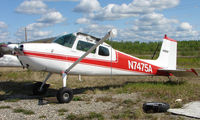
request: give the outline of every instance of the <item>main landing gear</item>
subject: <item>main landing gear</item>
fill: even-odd
[[[58,90],[57,95],[57,99],[59,103],[69,103],[73,98],[73,93],[72,89],[66,87],[67,83],[66,85],[67,79],[67,74],[63,72],[62,74],[63,82],[63,87]],[[33,85],[33,90],[32,88],[33,95],[44,95],[47,91],[47,90],[50,85],[48,84],[46,84],[46,82],[50,77],[52,74],[53,73],[49,73],[43,82],[38,82]]]
[[[62,74],[63,82],[63,88],[60,88],[57,93],[57,99],[59,103],[69,103],[73,98],[73,93],[72,89],[66,87],[67,85],[66,81],[67,83],[67,75],[64,71]]]

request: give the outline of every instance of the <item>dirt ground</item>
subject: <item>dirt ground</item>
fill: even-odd
[[[51,84],[47,94],[43,97],[44,96],[33,96],[31,92],[32,84],[37,81],[42,81],[48,73],[27,71],[22,69],[16,68],[0,68],[0,120],[4,120],[29,119],[27,120],[36,119],[52,119],[62,120],[67,119],[71,120],[88,119],[121,119],[161,119],[173,119],[182,120],[195,119],[182,116],[173,115],[169,113],[144,113],[142,109],[142,105],[146,102],[159,101],[154,97],[148,97],[144,95],[145,90],[140,90],[143,88],[138,88],[130,91],[125,89],[131,89],[126,86],[134,84],[138,82],[145,85],[151,82],[155,82],[159,81],[164,83],[168,81],[167,77],[136,76],[82,76],[80,81],[77,76],[69,76],[68,87],[72,88],[74,92],[74,99],[70,103],[66,104],[59,104],[56,99],[56,93],[59,88],[62,87],[62,83],[61,76],[56,74],[52,76],[48,82],[48,84]],[[200,77],[186,78],[180,78],[172,77],[171,79],[177,83],[183,81],[187,81],[187,83],[194,85],[200,85]],[[190,101],[194,100],[198,100],[200,96],[197,91],[197,97],[191,98]],[[172,101],[169,100],[171,104]]]

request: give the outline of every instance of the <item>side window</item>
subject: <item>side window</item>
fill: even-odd
[[[82,41],[78,41],[77,48],[77,50],[85,51],[85,52],[89,50],[94,44],[88,42]],[[96,51],[96,49],[91,52],[91,53],[95,53]]]
[[[101,46],[99,48],[99,53],[97,54],[104,56],[109,56],[109,52],[108,48]]]

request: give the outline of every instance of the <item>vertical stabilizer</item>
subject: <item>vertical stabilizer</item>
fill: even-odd
[[[158,62],[159,66],[164,67],[162,68],[167,69],[176,70],[177,56],[177,41],[167,37],[167,35],[164,36],[166,37],[164,37],[161,49],[160,54],[157,60],[156,61]]]

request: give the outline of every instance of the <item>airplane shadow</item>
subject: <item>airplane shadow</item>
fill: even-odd
[[[26,100],[27,99],[39,99],[43,98],[46,99],[54,97],[55,98],[57,91],[57,89],[55,89],[49,88],[47,94],[42,96],[36,96],[32,95],[32,90],[33,82],[23,82],[5,81],[0,81],[0,101],[2,101],[12,99]],[[102,90],[107,90],[111,88],[119,88],[124,86],[128,84],[141,83],[147,84],[145,83],[152,84],[161,84],[174,85],[178,85],[186,83],[184,82],[171,81],[163,82],[162,81],[156,82],[149,81],[139,82],[129,81],[122,84],[114,85],[97,86],[89,87],[77,88],[73,89],[73,92],[75,95],[84,93],[89,90],[93,91],[97,89]],[[54,102],[55,104],[55,100],[54,98]],[[50,101],[49,103],[51,103]]]

